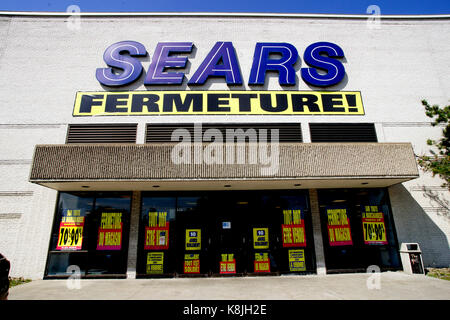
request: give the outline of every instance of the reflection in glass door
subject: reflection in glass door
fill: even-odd
[[[137,272],[140,276],[159,277],[171,277],[175,275],[175,253],[173,249],[175,246],[175,213],[176,197],[158,197],[142,197],[138,251],[137,268]]]
[[[50,245],[45,275],[46,278],[70,277],[74,271],[79,271],[82,277],[95,277],[126,278],[131,202],[131,194],[115,192],[60,192],[52,230]]]
[[[280,190],[276,191],[220,191],[198,192],[161,192],[143,193],[137,273],[139,277],[174,276],[190,277],[195,276],[223,276],[262,275],[286,273],[308,273],[315,272],[314,247],[307,191],[298,190],[292,191]],[[148,247],[155,242],[159,245],[166,243],[166,247]]]
[[[400,268],[400,260],[398,254],[398,246],[392,216],[390,212],[388,194],[386,189],[380,188],[366,189],[329,189],[319,190],[319,203],[326,264],[327,272],[365,272],[369,266],[375,265],[384,270],[396,270]]]
[[[210,237],[208,227],[211,214],[208,215],[207,204],[206,198],[202,197],[177,197],[177,221],[176,236],[178,240],[176,246],[176,251],[177,261],[176,270],[179,276],[203,276],[208,275],[210,270],[209,253]]]
[[[212,236],[211,245],[212,262],[211,269],[212,274],[219,276],[243,275],[245,272],[244,258],[246,254],[244,246],[246,239],[244,231],[246,223],[246,218],[250,213],[249,199],[243,198],[237,198],[229,195],[224,202],[223,195],[217,194],[211,194],[211,211],[215,206],[214,233]]]

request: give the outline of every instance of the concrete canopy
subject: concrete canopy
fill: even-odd
[[[172,154],[175,144],[96,144],[36,145],[30,177],[30,182],[61,191],[92,190],[201,190],[323,188],[385,187],[413,179],[419,175],[411,143],[279,143],[278,150],[268,142],[267,148],[276,158],[275,165],[258,161],[249,164],[249,155],[260,150],[250,144],[240,145],[236,144],[216,146],[224,158],[214,158],[216,162],[210,163],[199,161],[209,144],[192,144],[186,149],[191,155],[191,163],[173,163]],[[244,163],[226,162],[227,147],[232,148],[237,156],[239,146],[246,156]],[[268,173],[263,170],[270,165],[276,169]]]

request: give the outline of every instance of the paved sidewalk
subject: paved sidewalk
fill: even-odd
[[[37,280],[10,289],[9,300],[109,300],[216,300],[304,300],[311,299],[316,300],[330,299],[334,300],[347,299],[359,300],[386,299],[429,299],[450,300],[450,282],[421,275],[408,275],[402,272],[386,272],[379,274],[353,274],[263,277],[223,278],[189,278],[155,279],[103,280],[80,280],[81,289],[68,289],[68,280]],[[379,275],[381,277],[379,282],[380,288],[368,289],[367,280]],[[376,286],[377,282],[369,280],[369,284]]]

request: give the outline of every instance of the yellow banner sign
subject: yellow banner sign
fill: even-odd
[[[122,212],[103,212],[101,217],[101,221],[98,234],[97,250],[121,250],[122,240]]]
[[[85,217],[80,209],[71,210],[73,209],[67,209],[63,211],[63,215],[61,218],[60,226],[58,234],[58,241],[56,246],[56,250],[80,250],[82,247],[83,233],[84,221]]]
[[[329,242],[330,246],[353,245],[350,227],[350,223],[347,214],[347,209],[343,207],[341,208],[326,208],[327,220],[327,226],[329,238]]]
[[[267,252],[263,252],[265,253],[255,253],[254,268],[254,272],[270,272],[270,261],[269,256]]]
[[[147,255],[147,260],[146,273],[149,274],[163,274],[163,272],[164,252],[149,252]]]
[[[185,249],[188,250],[201,250],[201,229],[186,229],[186,245]]]
[[[289,250],[289,269],[291,272],[302,271],[306,271],[305,259],[304,250],[302,249],[297,249],[295,250]]]
[[[162,228],[158,227],[145,227],[145,236],[144,249],[147,250],[159,250],[168,249],[169,245],[168,239],[169,229],[168,223],[167,222],[167,227]]]
[[[268,249],[269,247],[269,229],[267,228],[253,228],[253,243],[254,249]]]
[[[82,246],[83,225],[79,225],[62,223],[60,225],[58,243],[56,249],[59,250],[80,250]]]
[[[222,261],[221,259],[220,264],[220,274],[235,274],[236,272],[236,261],[234,257],[234,254],[221,254]]]
[[[200,261],[199,254],[185,254],[184,265],[184,273],[187,274],[196,274],[200,273]]]
[[[283,216],[282,233],[283,247],[289,247],[306,246],[306,242],[304,221],[302,218],[302,214],[301,209],[291,209],[287,210],[283,210]]]
[[[126,91],[118,92],[77,92],[74,107],[73,116],[126,115],[145,115],[216,114],[221,115],[226,114],[241,115],[239,114],[269,115],[364,115],[364,111],[361,93],[357,91],[336,92],[326,91]]]
[[[362,219],[364,238],[364,243],[369,245],[373,244],[377,244],[384,245],[388,243],[386,236],[386,230],[383,213],[378,208],[378,206],[362,206]]]
[[[144,250],[164,250],[169,248],[169,223],[167,220],[167,212],[156,212],[150,211],[148,215],[149,221],[149,226],[145,226],[145,237]]]

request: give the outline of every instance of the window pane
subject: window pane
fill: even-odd
[[[97,274],[126,274],[126,260],[128,245],[129,223],[131,199],[130,194],[116,193],[74,192],[60,192],[57,210],[52,231],[50,249],[47,266],[47,276],[68,276],[72,274],[72,267],[68,270],[69,266],[75,266],[80,268],[82,275]]]
[[[176,214],[176,199],[173,197],[154,197],[143,194],[140,219],[137,270],[137,274],[141,276],[159,277],[164,276],[171,276],[174,272],[174,260],[175,256],[174,251],[175,240],[174,233],[174,226]]]
[[[398,269],[400,266],[397,243],[388,201],[387,189],[377,188],[371,189],[337,189],[319,190],[319,203],[327,269],[340,271],[351,270],[364,272],[369,265],[376,265],[383,269]]]

